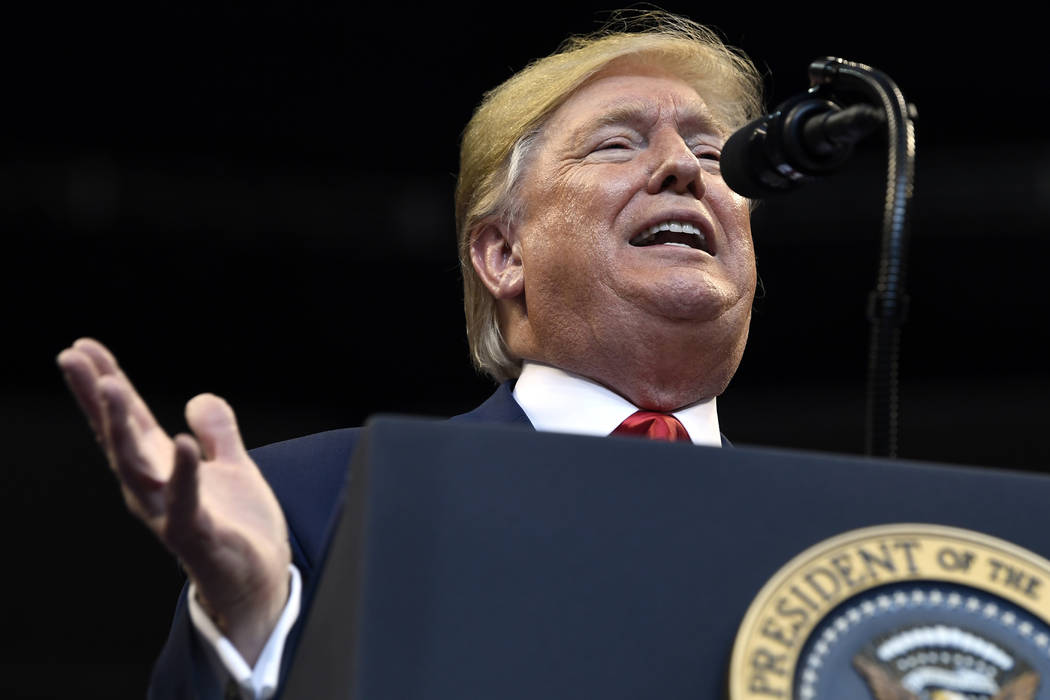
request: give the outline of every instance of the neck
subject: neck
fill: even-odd
[[[620,395],[639,408],[669,412],[719,395],[725,390],[742,358],[747,332],[728,332],[716,322],[699,326],[679,324],[663,333],[655,333],[651,327],[634,337],[629,333],[620,332],[604,338],[580,333],[574,334],[573,342],[558,342],[554,348],[540,347],[529,333],[511,334],[507,341],[521,358],[554,366],[585,377],[599,383]]]

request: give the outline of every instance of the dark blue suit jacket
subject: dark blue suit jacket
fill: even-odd
[[[294,562],[302,574],[303,584],[302,606],[299,621],[289,635],[282,665],[281,679],[286,678],[291,654],[287,653],[297,642],[316,582],[315,573],[322,560],[338,499],[341,495],[349,463],[360,432],[359,427],[329,431],[273,444],[253,450],[251,454],[277,495],[287,521]],[[169,637],[154,668],[149,694],[150,699],[223,698],[223,693],[209,666],[189,617],[185,588],[177,605]],[[465,422],[532,425],[512,395],[513,382],[505,382],[478,408],[449,420]],[[723,446],[730,445],[723,435]]]
[[[287,523],[294,562],[302,574],[303,584],[302,612],[307,609],[316,582],[314,575],[322,559],[328,535],[360,429],[350,428],[329,431],[273,444],[250,451],[251,455],[269,482],[282,506]],[[154,699],[223,698],[223,690],[214,677],[189,618],[185,588],[178,602],[168,639],[154,667],[148,698]],[[453,421],[532,425],[512,395],[513,382],[506,382],[479,407],[468,413],[453,417]],[[295,648],[305,614],[301,614],[288,639],[286,650]],[[286,678],[290,654],[285,652],[281,678]]]

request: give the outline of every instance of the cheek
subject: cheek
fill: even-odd
[[[530,219],[528,247],[553,270],[572,263],[574,259],[585,259],[600,255],[607,228],[605,221],[609,216],[610,210],[609,200],[599,191],[563,183],[545,190],[536,209],[536,215]]]
[[[750,222],[750,206],[748,200],[728,187],[720,177],[708,180],[705,196],[713,205],[724,220],[743,221]]]
[[[754,249],[750,223],[750,207],[746,199],[725,188],[724,190],[717,190],[710,199],[714,211],[722,226],[728,248],[726,262],[740,288],[752,297],[757,284],[757,275]]]
[[[602,280],[609,277],[610,252],[603,242],[606,238],[587,214],[587,201],[568,201],[556,212],[552,210],[535,221],[529,232],[528,242],[522,249],[526,288],[526,302],[531,312],[546,314],[545,310],[561,315],[587,305],[599,295],[604,287]]]
[[[578,300],[598,294],[608,283],[616,264],[616,249],[623,235],[617,228],[617,218],[639,190],[637,178],[610,166],[596,166],[556,173],[547,181],[533,182],[525,200],[533,205],[526,211],[522,236],[527,292],[532,291],[535,302],[540,302],[540,294],[560,293]]]
[[[606,164],[580,167],[553,180],[547,194],[547,201],[556,202],[555,207],[563,211],[566,217],[578,224],[586,224],[590,227],[607,227],[627,204],[642,188],[644,180],[631,164]]]
[[[757,284],[757,271],[755,254],[749,230],[742,236],[735,266],[737,272],[736,276],[742,289],[746,291],[748,296],[753,298]]]
[[[750,221],[750,208],[748,200],[725,188],[708,193],[708,199],[711,203],[714,213],[719,220],[731,244],[751,248],[752,244]]]

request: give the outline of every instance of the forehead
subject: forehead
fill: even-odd
[[[626,70],[599,73],[570,96],[554,113],[548,127],[550,132],[558,132],[572,140],[582,137],[607,125],[625,124],[642,126],[665,119],[673,120],[681,131],[699,131],[721,135],[724,131],[718,124],[712,112],[700,94],[684,80],[672,74],[656,69],[635,68]]]

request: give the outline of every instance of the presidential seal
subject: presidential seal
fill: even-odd
[[[728,682],[729,700],[1019,700],[1050,699],[1050,561],[1010,543],[978,532],[930,524],[894,524],[851,531],[817,544],[791,560],[760,590],[742,621],[733,647]]]

